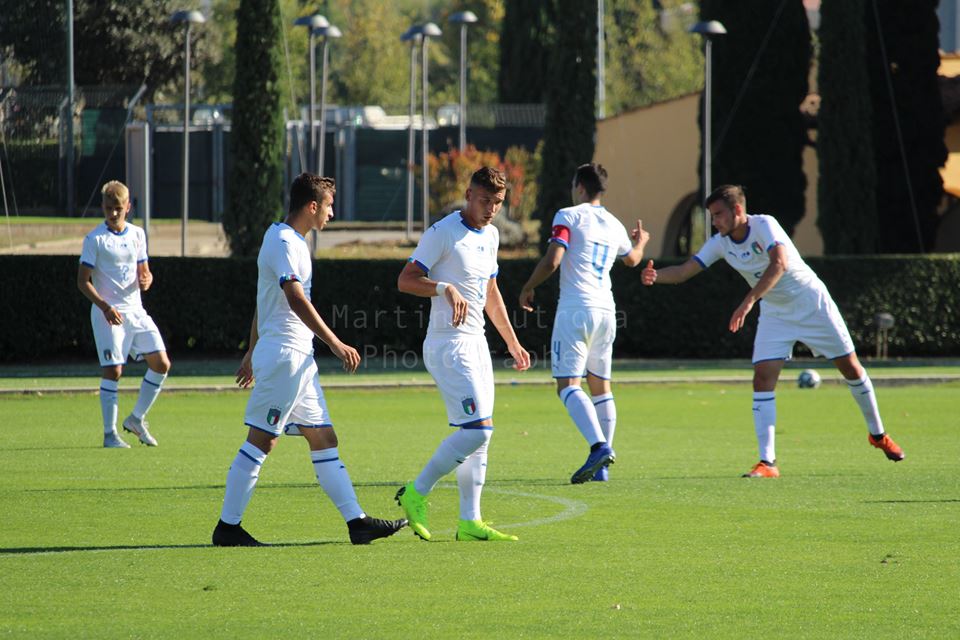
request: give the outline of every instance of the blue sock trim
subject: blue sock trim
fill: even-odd
[[[238,452],[254,463],[259,466],[262,466],[262,462],[261,462],[257,460],[252,456],[241,448]]]

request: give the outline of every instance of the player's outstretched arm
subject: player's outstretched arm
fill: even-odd
[[[506,344],[509,352],[515,361],[514,368],[519,371],[527,370],[530,365],[530,357],[528,352],[521,346],[512,326],[500,291],[495,277],[488,282],[485,310],[487,315],[496,328]]]
[[[630,268],[638,266],[641,262],[643,257],[643,253],[650,238],[650,234],[642,228],[642,220],[637,220],[635,228],[630,233],[633,244],[631,251],[622,258],[623,263]]]
[[[456,327],[461,325],[467,319],[468,304],[454,284],[431,280],[423,270],[413,262],[407,262],[398,279],[398,287],[399,291],[421,297],[432,297],[436,295],[443,295],[451,306],[452,312],[452,325]]]
[[[300,282],[293,280],[289,280],[282,285],[286,299],[292,311],[314,334],[330,348],[334,355],[341,359],[344,369],[351,374],[358,368],[360,361],[360,356],[356,349],[343,343],[328,327],[305,294]]]
[[[655,284],[678,284],[683,282],[700,273],[703,269],[699,262],[691,258],[682,264],[663,268],[658,270],[654,268],[654,262],[651,258],[641,273],[641,280],[644,285],[649,286]]]
[[[105,300],[100,295],[94,286],[91,280],[93,269],[85,264],[80,264],[78,271],[77,282],[78,288],[88,300],[102,311],[108,323],[114,325],[118,325],[122,324],[122,316],[117,309],[113,307]]]
[[[743,326],[746,318],[753,306],[775,286],[786,270],[788,265],[788,259],[786,248],[782,245],[777,245],[768,251],[770,261],[757,283],[747,294],[744,299],[731,316],[728,329],[732,332],[738,332]]]
[[[545,254],[538,263],[522,289],[519,298],[520,307],[527,311],[533,311],[534,289],[549,278],[561,264],[565,251],[565,247],[558,243],[550,243]]]

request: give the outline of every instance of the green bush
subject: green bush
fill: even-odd
[[[875,342],[874,314],[885,311],[897,318],[888,353],[893,357],[960,356],[960,255],[929,257],[898,256],[821,258],[807,261],[830,288],[861,354],[872,354]],[[753,311],[744,330],[734,335],[725,329],[730,315],[748,289],[741,277],[725,265],[717,265],[682,286],[642,287],[638,270],[617,266],[612,274],[619,311],[619,328],[615,351],[617,357],[674,358],[750,358],[757,311]],[[174,359],[180,356],[237,355],[245,348],[256,297],[256,265],[254,259],[155,258],[150,261],[156,282],[143,297],[145,306],[158,325]],[[75,287],[76,256],[0,256],[0,359],[15,363],[70,357],[96,358],[89,320],[90,306]],[[314,263],[312,299],[325,320],[344,341],[357,347],[374,367],[378,358],[391,365],[407,353],[418,354],[426,330],[430,300],[399,293],[395,283],[404,263],[391,260],[321,260]],[[500,265],[499,285],[522,343],[541,360],[548,354],[558,283],[556,276],[537,289],[538,314],[520,312],[515,302],[535,260],[504,260]],[[491,347],[503,353],[502,342],[488,323]]]

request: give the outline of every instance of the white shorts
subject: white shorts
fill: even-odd
[[[775,308],[762,307],[755,339],[752,360],[754,364],[768,360],[788,360],[792,358],[795,342],[803,342],[817,356],[823,356],[831,360],[854,352],[855,348],[844,321],[833,300],[826,291],[815,291],[806,296],[791,309],[786,311]]]
[[[95,305],[91,305],[91,322],[99,360],[102,367],[125,364],[129,355],[135,360],[142,360],[145,355],[166,350],[158,328],[150,316],[143,309],[121,312],[123,320],[121,325],[112,325],[108,323],[102,311]]]
[[[494,405],[494,381],[491,357],[485,336],[445,338],[429,338],[423,342],[424,363],[437,385],[444,400],[450,426],[469,427],[492,417]]]
[[[600,378],[610,380],[612,371],[612,355],[613,345],[616,335],[616,317],[614,312],[588,309],[570,310],[559,309],[556,315],[551,338],[551,365],[553,378],[584,377],[588,373]]]
[[[318,372],[313,356],[290,348],[260,342],[255,346],[252,362],[255,384],[247,404],[244,420],[247,426],[278,436],[282,433],[289,435],[301,435],[300,428],[319,428],[332,427],[322,388],[319,381]]]

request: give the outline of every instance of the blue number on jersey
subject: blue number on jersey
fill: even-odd
[[[597,243],[593,243],[592,266],[596,270],[598,279],[602,281],[606,261],[609,251],[609,246],[607,245]]]

